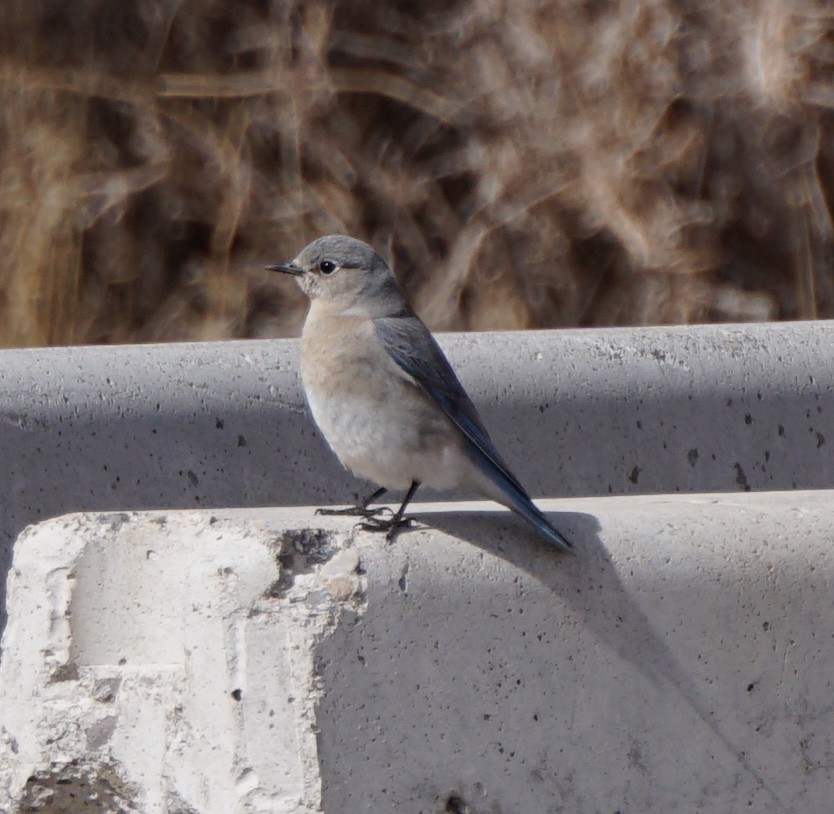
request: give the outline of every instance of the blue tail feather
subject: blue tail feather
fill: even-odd
[[[499,501],[523,518],[531,525],[546,539],[558,549],[564,551],[571,551],[573,547],[572,543],[554,528],[525,492],[519,491],[513,483],[506,481],[498,471],[486,472],[505,499]]]
[[[490,497],[509,508],[525,520],[540,533],[539,534],[559,550],[572,553],[573,544],[556,529],[532,501],[530,497],[516,479],[505,477],[505,467],[498,468],[492,458],[472,444],[469,449],[474,464],[490,484]]]

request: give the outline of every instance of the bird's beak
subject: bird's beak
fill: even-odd
[[[285,273],[294,276],[304,276],[304,270],[289,263],[279,263],[277,264],[267,265],[263,268],[267,270]]]

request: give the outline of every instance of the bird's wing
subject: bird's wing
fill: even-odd
[[[474,446],[474,462],[493,480],[505,480],[529,500],[529,496],[501,458],[482,423],[474,406],[460,383],[446,358],[429,331],[416,315],[409,314],[402,316],[377,318],[373,320],[375,332],[390,356],[397,364],[440,408]]]
[[[538,508],[498,454],[474,407],[441,350],[424,324],[410,311],[397,316],[373,319],[374,330],[387,353],[412,382],[430,397],[469,441],[468,450],[474,464],[499,490],[503,497],[500,501],[522,516],[560,550],[569,551],[573,544],[554,528]]]

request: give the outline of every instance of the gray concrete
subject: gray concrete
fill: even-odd
[[[789,324],[448,335],[440,338],[504,454],[534,496],[590,495],[834,487],[834,365],[834,324],[827,322]],[[254,341],[183,345],[17,350],[0,352],[0,444],[6,464],[0,471],[0,587],[9,562],[11,543],[28,523],[71,511],[344,503],[368,488],[341,470],[315,431],[304,406],[297,373],[296,341]]]
[[[358,814],[362,812],[584,814],[600,812],[822,812],[830,809],[833,790],[834,710],[831,699],[834,494],[829,492],[570,499],[543,503],[555,522],[577,540],[580,557],[561,556],[531,539],[516,518],[485,505],[417,505],[426,527],[403,534],[391,545],[354,529],[349,519],[315,518],[308,509],[67,517],[29,529],[16,547],[0,681],[0,809],[15,814],[86,804],[85,811],[210,814]]]

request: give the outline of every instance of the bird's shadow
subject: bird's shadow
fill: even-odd
[[[578,512],[550,513],[549,519],[574,545],[573,554],[562,553],[528,533],[525,526],[505,512],[432,512],[414,515],[418,521],[469,543],[525,572],[567,603],[577,621],[659,690],[676,694],[703,722],[713,735],[765,792],[778,802],[778,796],[746,758],[744,750],[732,742],[724,732],[687,671],[678,660],[641,606],[635,588],[622,581],[616,564],[600,538],[600,523],[595,516]]]
[[[609,553],[599,538],[600,524],[594,515],[578,513],[549,514],[549,520],[575,545],[571,553],[563,553],[527,532],[526,527],[505,512],[484,512],[448,513],[439,511],[414,517],[429,526],[469,543],[523,571],[568,603],[578,621],[589,629],[613,651],[652,682],[658,684],[664,679],[677,683],[685,678],[685,674],[621,579]],[[595,601],[599,595],[605,595],[606,602]]]

